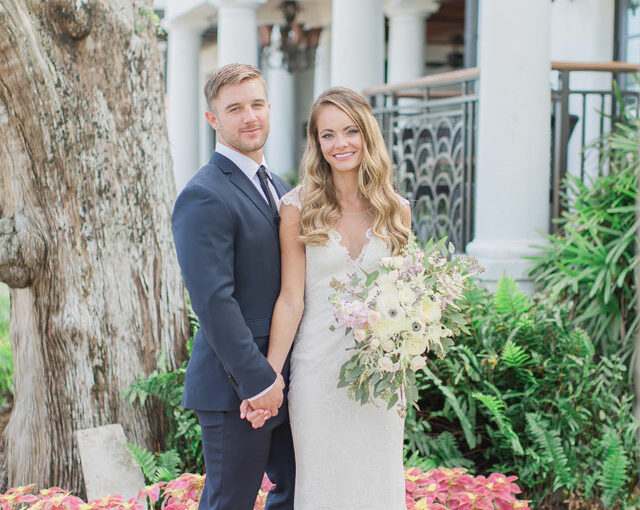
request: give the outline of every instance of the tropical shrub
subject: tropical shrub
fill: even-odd
[[[598,352],[606,356],[618,355],[628,362],[633,349],[633,338],[639,333],[636,303],[636,287],[634,271],[640,261],[636,249],[636,239],[640,231],[640,223],[635,214],[636,207],[637,181],[640,175],[640,160],[638,154],[640,143],[640,119],[624,109],[610,132],[599,143],[604,166],[608,166],[608,173],[586,184],[573,177],[568,177],[567,209],[558,221],[559,233],[547,236],[548,244],[540,247],[540,254],[532,258],[534,265],[532,272],[539,289],[569,303],[576,322],[590,335]]]
[[[464,469],[448,470],[432,470],[426,473],[416,468],[405,471],[406,483],[406,501],[408,510],[445,510],[449,508],[455,508],[459,510],[497,510],[518,509],[529,510],[528,502],[520,500],[515,496],[521,492],[514,482],[516,478],[494,473],[487,478],[469,476]],[[35,509],[96,510],[104,509],[125,510],[144,510],[148,507],[170,510],[196,510],[204,485],[205,476],[187,473],[167,482],[159,482],[141,489],[136,499],[124,500],[120,495],[110,496],[87,503],[60,488],[52,488],[35,493],[33,486],[20,487],[11,489],[4,494],[0,494],[0,507],[4,510],[22,509],[28,506]],[[254,510],[264,510],[267,494],[274,486],[265,475],[256,500]]]
[[[0,282],[0,341],[9,342],[9,323],[10,309],[9,292],[8,288],[6,284]]]
[[[0,409],[10,404],[13,394],[13,363],[11,347],[9,339],[9,329],[10,305],[8,287],[4,284],[0,282]]]
[[[187,359],[178,369],[168,372],[165,361],[161,359],[152,373],[137,380],[124,392],[123,399],[127,399],[131,404],[144,406],[148,398],[157,399],[164,404],[168,419],[168,427],[163,451],[151,452],[137,445],[127,445],[128,450],[140,465],[148,483],[167,482],[177,477],[181,473],[189,472],[204,473],[204,464],[202,449],[201,430],[195,411],[182,407],[181,398],[184,387]],[[194,336],[199,326],[195,315],[191,309],[189,315],[192,333],[187,345],[188,356],[191,355]]]
[[[169,428],[165,437],[164,452],[151,452],[137,445],[128,445],[129,451],[141,467],[148,483],[166,482],[175,478],[181,473],[188,472],[204,473],[204,465],[202,450],[201,430],[195,411],[182,407],[181,400],[187,361],[181,367],[173,371],[167,371],[165,363],[159,363],[157,368],[149,375],[136,380],[125,392],[124,396],[130,403],[144,406],[148,397],[160,400],[164,404],[168,417]],[[191,353],[192,340],[188,344],[189,355]]]
[[[514,280],[504,277],[493,294],[477,289],[468,294],[471,336],[460,339],[445,359],[432,361],[419,376],[421,411],[409,415],[406,428],[406,451],[409,458],[425,457],[441,465],[459,464],[468,467],[471,472],[500,472],[519,475],[526,495],[542,508],[562,500],[565,495],[581,492],[585,500],[600,501],[609,507],[614,502],[635,504],[634,483],[638,476],[636,438],[637,425],[633,417],[633,397],[627,383],[626,366],[620,356],[597,356],[595,348],[585,331],[573,326],[570,318],[571,306],[567,303],[556,303],[540,295],[530,298],[518,289]]]

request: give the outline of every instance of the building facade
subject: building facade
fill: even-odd
[[[459,241],[467,252],[478,257],[487,270],[485,277],[494,282],[505,272],[518,280],[527,281],[527,266],[522,257],[533,253],[531,246],[545,242],[539,233],[548,231],[550,223],[550,184],[553,180],[553,155],[563,143],[567,149],[555,162],[561,161],[563,173],[596,174],[599,166],[582,148],[602,130],[599,112],[611,107],[612,78],[617,77],[633,90],[635,83],[606,69],[566,71],[562,63],[640,62],[640,8],[637,13],[632,0],[302,0],[293,3],[279,0],[166,0],[155,2],[167,33],[167,103],[170,141],[178,190],[209,157],[214,143],[213,133],[204,117],[205,103],[202,91],[207,75],[221,65],[236,61],[258,65],[265,73],[271,105],[271,133],[265,153],[271,167],[281,174],[294,174],[305,143],[305,122],[313,99],[328,86],[341,85],[362,91],[386,84],[397,84],[466,68],[477,68],[473,83],[465,81],[465,97],[474,101],[474,124],[463,135],[463,144],[475,146],[464,158],[448,148],[448,166],[465,163],[466,183],[456,199],[467,213],[454,212],[451,181],[428,182],[428,199],[433,203],[437,187],[450,194],[442,203],[441,224],[456,216],[465,225],[467,236]],[[460,83],[455,79],[433,96],[421,85],[406,89],[415,93],[383,97],[390,112],[413,112],[413,119],[399,118],[389,135],[390,143],[417,118],[417,103],[435,98],[453,103],[455,94],[445,92]],[[434,119],[434,110],[422,110],[422,118]],[[563,95],[568,99],[564,118],[560,113]],[[560,123],[571,121],[571,130],[559,130]],[[437,180],[431,168],[423,181]],[[568,97],[576,89],[591,93]],[[437,213],[431,212],[433,224]]]

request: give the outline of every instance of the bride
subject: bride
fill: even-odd
[[[391,165],[380,130],[365,99],[348,88],[332,88],[323,93],[313,105],[308,124],[306,148],[301,165],[304,178],[301,184],[282,197],[280,233],[282,273],[281,290],[274,310],[267,358],[277,374],[281,371],[292,345],[289,396],[289,411],[296,461],[295,510],[402,510],[406,508],[403,466],[403,421],[395,410],[387,410],[385,405],[361,404],[350,399],[344,388],[337,388],[340,366],[353,355],[348,350],[355,340],[340,329],[330,330],[333,320],[329,283],[333,277],[341,279],[361,268],[372,272],[382,257],[398,253],[407,242],[410,231],[410,211],[408,202],[393,192]],[[269,412],[257,410],[250,417],[254,427],[262,426]]]

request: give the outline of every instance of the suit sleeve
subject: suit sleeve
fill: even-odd
[[[232,218],[223,200],[215,190],[192,185],[183,191],[177,199],[172,218],[172,227],[178,260],[194,311],[197,315],[205,337],[221,362],[230,378],[236,385],[235,390],[241,400],[258,394],[274,382],[276,374],[258,348],[241,312],[239,305],[233,296],[235,287],[234,270],[234,235]]]

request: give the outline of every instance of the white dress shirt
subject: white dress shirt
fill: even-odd
[[[263,191],[257,174],[260,164],[256,163],[253,159],[221,143],[217,143],[215,150],[232,161],[249,179],[267,203],[269,202]],[[265,167],[269,179],[267,182],[273,198],[276,202],[277,209],[280,210],[280,198],[271,181],[272,175],[263,156],[261,165]]]
[[[257,173],[260,165],[249,157],[221,143],[217,143],[215,151],[221,154],[229,159],[246,175],[256,188],[267,204],[268,200],[263,191]],[[263,155],[262,164],[266,170],[269,179],[267,183],[279,212],[280,206],[280,199],[271,181],[271,174]],[[269,392],[275,385],[277,381],[277,376],[276,380],[268,387],[258,394],[248,399],[250,401],[258,398]]]

